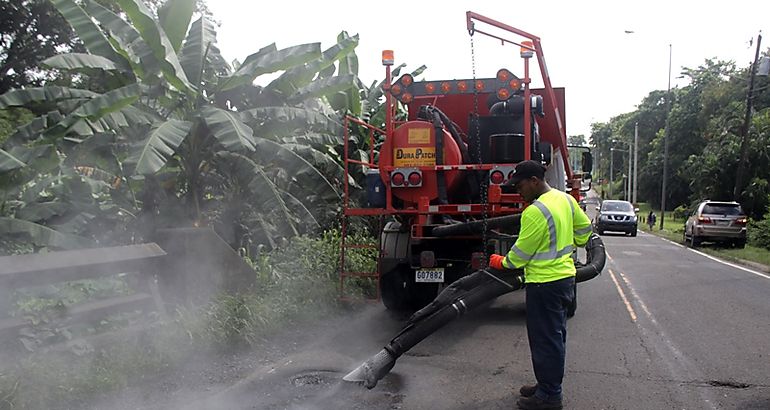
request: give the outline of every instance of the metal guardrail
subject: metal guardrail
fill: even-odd
[[[256,273],[231,247],[210,228],[159,229],[156,234],[157,242],[132,245],[6,256],[0,257],[0,338],[7,347],[7,341],[19,336],[21,330],[34,327],[30,318],[12,317],[11,295],[16,290],[87,279],[97,279],[124,273],[134,293],[107,298],[91,300],[57,309],[54,325],[66,326],[78,323],[96,321],[118,313],[141,311],[145,315],[155,311],[159,317],[165,317],[167,306],[183,305],[193,308],[209,301],[213,295],[223,292],[235,293],[245,291],[255,285]]]

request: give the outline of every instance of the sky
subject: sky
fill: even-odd
[[[770,2],[762,0],[737,0],[722,2],[659,0],[633,1],[605,1],[591,0],[571,1],[543,0],[536,2],[510,2],[485,0],[461,1],[324,2],[304,0],[259,2],[252,0],[208,0],[207,5],[221,26],[217,30],[220,50],[227,60],[241,60],[273,41],[279,48],[319,41],[323,49],[334,45],[341,30],[361,36],[356,51],[359,61],[359,76],[366,85],[384,78],[385,72],[381,62],[381,50],[394,49],[396,64],[407,63],[407,71],[425,64],[428,68],[420,80],[447,80],[473,77],[471,39],[466,28],[465,11],[472,11],[540,37],[552,86],[566,88],[566,127],[568,135],[590,135],[591,123],[607,122],[614,116],[634,110],[650,91],[667,89],[671,61],[671,87],[686,87],[686,79],[679,78],[682,67],[696,68],[709,58],[734,61],[738,67],[747,67],[754,58],[757,34],[763,33],[762,51],[770,47]],[[499,68],[507,68],[520,77],[524,74],[518,47],[478,34],[472,36],[477,78],[493,77]],[[533,87],[542,85],[540,72],[532,60]],[[495,31],[478,23],[479,30]],[[520,38],[506,34],[512,41]]]

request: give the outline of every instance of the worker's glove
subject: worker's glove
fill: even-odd
[[[489,267],[500,270],[504,269],[503,264],[504,256],[496,254],[491,254],[490,256],[489,263]]]

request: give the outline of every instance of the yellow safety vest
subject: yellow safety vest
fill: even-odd
[[[552,189],[543,194],[523,211],[519,237],[508,253],[503,261],[503,266],[510,269],[524,267],[526,283],[541,283],[550,282],[576,275],[576,271],[572,257],[575,246],[585,246],[591,234],[591,221],[571,195],[556,189]]]

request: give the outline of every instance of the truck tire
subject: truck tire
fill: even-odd
[[[408,231],[403,233],[399,222],[391,221],[385,225],[381,234],[380,277],[380,293],[383,303],[387,309],[400,311],[409,309],[409,275],[412,271],[409,266],[408,256],[410,236]]]
[[[395,311],[404,311],[409,309],[410,305],[408,296],[407,275],[410,270],[408,265],[398,265],[397,267],[388,272],[382,273],[380,279],[380,293],[383,304],[387,309]]]

